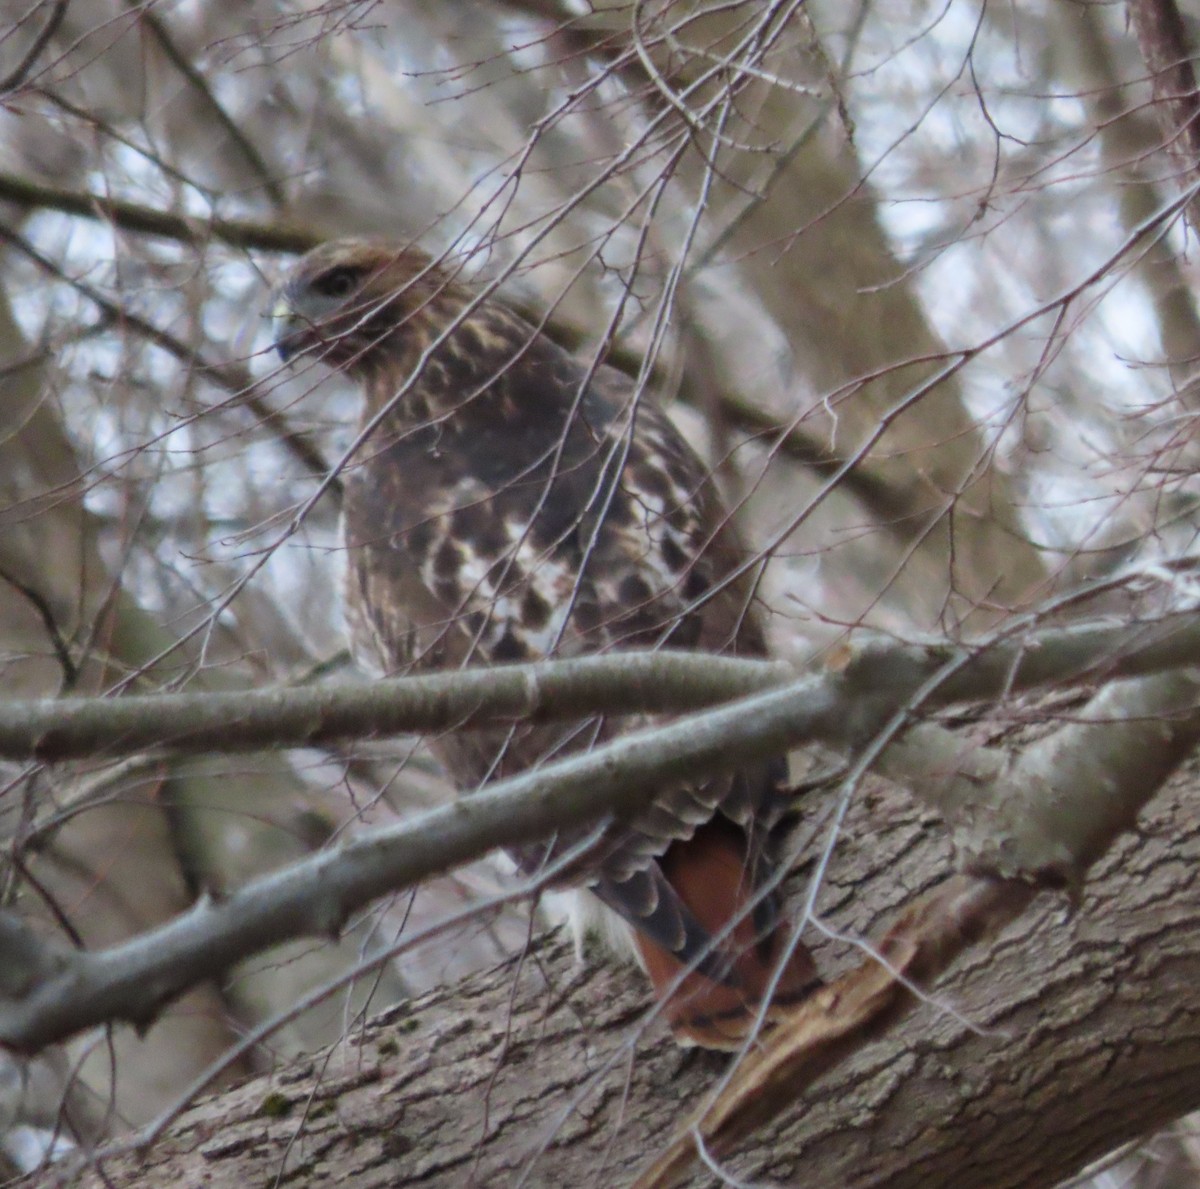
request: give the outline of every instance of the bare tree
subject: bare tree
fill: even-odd
[[[1124,1178],[1144,1186],[1195,1181],[1187,1126],[1136,1144],[1200,1105],[1192,1088],[1200,909],[1194,888],[1197,602],[1192,428],[1200,338],[1189,249],[1197,183],[1191,30],[1170,0],[1012,8],[690,0],[613,3],[138,4],[12,0],[0,35],[0,665],[0,831],[0,1141],[9,1173],[96,1183],[332,1177],[354,1184],[1054,1184],[1114,1150]],[[341,650],[339,464],[354,439],[358,395],[340,377],[279,367],[264,316],[270,288],[294,256],[327,237],[377,235],[468,258],[472,276],[586,361],[617,365],[655,395],[711,466],[760,560],[775,662],[656,651],[365,683]],[[798,794],[790,904],[829,985],[730,1063],[679,1054],[630,973],[543,934],[542,881],[509,878],[492,851],[634,811],[649,786],[790,749]],[[456,805],[423,742],[443,732],[594,713],[654,715],[643,731],[496,784]]]

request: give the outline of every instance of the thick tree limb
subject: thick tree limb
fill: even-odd
[[[786,750],[796,693],[791,685],[662,727],[623,736],[604,747],[501,782],[401,826],[373,831],[243,886],[223,901],[202,901],[168,925],[106,950],[65,955],[60,976],[44,980],[17,1001],[0,1004],[0,1043],[14,1049],[35,1050],[102,1021],[120,1019],[146,1024],[164,1004],[187,987],[218,974],[240,959],[291,938],[335,934],[350,913],[370,901],[503,846],[534,841],[557,830],[590,824],[610,814],[630,815],[644,803],[646,788],[661,780],[685,782],[739,766],[757,756]],[[842,715],[835,699],[814,704],[808,714]]]
[[[807,1189],[929,1189],[1048,1189],[1109,1150],[1200,1105],[1198,883],[1191,876],[1200,863],[1194,775],[1145,814],[1143,836],[1126,839],[1104,864],[1075,915],[1044,896],[993,945],[966,950],[935,995],[883,1035],[872,1035],[786,1112],[721,1162],[732,1182],[699,1172],[688,1182],[698,1189],[724,1184],[802,1185]],[[624,1187],[708,1097],[726,1066],[714,1060],[680,1054],[662,1027],[646,1027],[644,987],[637,973],[600,961],[575,964],[568,946],[541,939],[518,961],[394,1008],[325,1055],[288,1066],[195,1104],[151,1150],[119,1144],[106,1147],[100,1172],[82,1173],[77,1163],[37,1174],[30,1188],[129,1189],[150,1184],[256,1185],[275,1182],[458,1189],[469,1183],[505,1188],[562,1185]],[[938,892],[951,867],[945,835],[898,793],[879,789],[853,806],[828,876],[822,919],[838,935],[881,936],[908,905]],[[835,943],[818,951],[823,969],[844,965],[849,952]]]
[[[1077,718],[1026,749],[1004,778],[966,803],[960,821],[970,822],[961,844],[972,868],[1009,874],[1034,873],[1051,883],[1074,884],[1124,830],[1131,829],[1141,808],[1200,741],[1200,674],[1191,669],[1135,681],[1113,683],[1093,698]]]
[[[697,709],[781,684],[796,673],[788,664],[676,652],[626,654],[477,669],[364,683],[331,682],[224,694],[173,694],[0,703],[0,757],[52,760],[132,754],[151,748],[188,753],[255,750],[275,746],[310,746],[378,736],[494,726],[517,719],[564,719],[594,713],[618,714]]]

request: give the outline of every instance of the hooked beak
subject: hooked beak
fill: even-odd
[[[281,290],[277,294],[271,311],[272,331],[276,350],[283,362],[288,362],[296,353],[298,345],[294,340],[298,319],[296,313],[285,291]]]

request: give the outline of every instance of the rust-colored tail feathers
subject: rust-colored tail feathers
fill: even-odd
[[[813,993],[821,983],[808,949],[798,943],[784,962],[789,929],[776,923],[771,899],[755,906],[756,892],[747,870],[744,834],[719,819],[700,827],[692,839],[672,845],[659,862],[666,880],[708,938],[725,937],[703,962],[665,948],[638,930],[633,937],[657,996],[665,1002],[665,1013],[680,1044],[723,1050],[737,1049],[754,1026],[764,997],[771,995],[765,1016],[768,1021]]]

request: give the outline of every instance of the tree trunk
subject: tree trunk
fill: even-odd
[[[1161,1126],[1200,1104],[1200,895],[1194,875],[1200,855],[1193,768],[1145,812],[1141,836],[1129,838],[1102,862],[1076,914],[1067,914],[1065,901],[1044,898],[992,946],[971,951],[928,1002],[892,1031],[854,1054],[781,1120],[727,1159],[726,1169],[749,1183],[844,1189],[872,1185],[1001,1189],[1052,1185],[1122,1142]],[[726,1059],[678,1050],[659,1024],[640,1025],[647,999],[639,973],[590,960],[580,968],[566,942],[541,937],[522,960],[399,1007],[320,1058],[300,1062],[193,1106],[144,1161],[129,1155],[102,1162],[109,1185],[244,1186],[275,1182],[369,1186],[625,1186],[717,1084]],[[877,934],[895,911],[953,869],[944,831],[900,793],[877,786],[859,798],[824,886],[819,908],[840,935]],[[852,963],[857,951],[841,942],[817,948],[825,973]],[[711,1173],[699,1172],[691,1184],[717,1184]],[[102,1179],[93,1173],[74,1183],[99,1187]]]

